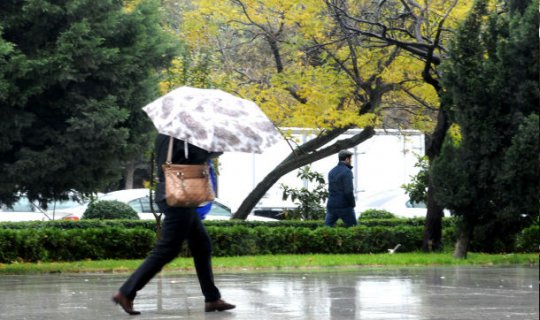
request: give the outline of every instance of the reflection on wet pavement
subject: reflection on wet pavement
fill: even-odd
[[[195,274],[168,273],[160,275],[141,291],[135,302],[135,308],[143,312],[142,316],[130,317],[110,302],[110,297],[125,279],[127,274],[114,275],[110,274],[30,275],[0,275],[0,319],[56,320],[67,319],[188,319],[297,320],[405,319],[409,320],[454,319],[472,320],[477,319],[539,319],[539,271],[537,267],[454,267],[323,269],[316,271],[222,273],[216,275],[216,281],[221,290],[224,299],[238,305],[232,312],[203,313],[203,300]]]

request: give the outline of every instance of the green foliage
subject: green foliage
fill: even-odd
[[[108,228],[108,227],[129,229],[136,228],[155,230],[155,221],[151,220],[98,220],[94,219],[88,220],[83,220],[78,221],[62,220],[34,221],[14,222],[4,222],[0,223],[0,229],[20,230],[23,229],[38,229],[51,228],[67,230],[75,229]]]
[[[540,228],[538,222],[529,227],[524,229],[517,235],[516,244],[516,251],[521,252],[538,252],[540,245]]]
[[[538,19],[537,2],[528,0],[525,10],[512,10],[505,12],[493,12],[490,1],[476,1],[472,11],[459,29],[456,38],[451,47],[449,60],[444,69],[443,85],[445,89],[444,98],[451,107],[451,118],[460,130],[461,136],[459,141],[456,136],[448,135],[439,158],[435,160],[432,169],[433,181],[437,188],[436,199],[445,207],[453,210],[454,214],[463,217],[464,226],[470,231],[476,226],[479,230],[474,234],[486,251],[501,251],[513,246],[512,238],[538,214],[538,181],[540,177],[538,169],[538,81],[539,77],[538,68],[539,53],[538,42]],[[522,215],[529,217],[529,221],[523,221]],[[496,230],[497,236],[488,236]]]
[[[107,200],[91,202],[83,215],[82,219],[125,219],[138,220],[139,218],[137,212],[127,204],[119,201],[114,200],[110,201]]]
[[[293,202],[297,201],[298,207],[287,212],[287,218],[290,219],[316,220],[321,219],[325,216],[326,209],[320,204],[325,202],[328,196],[328,193],[325,181],[323,175],[317,172],[311,171],[310,166],[305,166],[298,171],[297,176],[300,179],[315,186],[311,189],[305,188],[295,189],[282,184],[281,187],[283,190],[283,200],[287,200],[290,197]]]
[[[505,151],[502,169],[496,178],[498,198],[503,209],[499,214],[504,217],[524,214],[530,222],[534,221],[535,217],[538,218],[539,211],[538,204],[538,190],[537,186],[540,175],[539,170],[538,156],[539,152],[539,127],[540,127],[538,114],[531,114],[522,122],[508,149]]]
[[[374,209],[368,209],[361,213],[359,219],[363,222],[364,220],[373,219],[393,219],[397,217],[392,213],[386,210]]]
[[[235,221],[205,221],[213,245],[214,256],[230,256],[272,254],[343,253],[370,253],[385,252],[399,243],[401,252],[419,251],[422,245],[423,219],[376,219],[374,220],[362,220],[361,226],[349,228],[333,228],[323,227],[323,222],[285,221],[274,223]],[[71,261],[91,259],[99,260],[110,259],[141,259],[152,249],[156,239],[154,221],[112,220],[82,220],[80,221],[52,221],[44,223],[29,222],[13,223],[0,223],[0,263],[19,261],[35,262],[40,261]],[[515,250],[529,252],[536,252],[538,245],[538,223],[522,231],[516,241]],[[455,240],[455,223],[453,218],[445,218],[443,222],[443,239],[446,246],[450,246]],[[180,255],[188,257],[189,251],[185,248]]]
[[[143,0],[132,10],[124,9],[122,1],[111,0],[95,1],[91,0],[29,1],[7,0],[0,3],[0,103],[3,115],[0,121],[0,201],[12,202],[19,191],[25,192],[32,199],[44,200],[63,197],[69,189],[89,193],[118,180],[124,162],[140,156],[149,143],[152,126],[140,108],[158,94],[158,70],[167,66],[175,52],[176,42],[161,30],[158,3],[154,0]]]
[[[469,185],[470,184],[467,172],[462,170],[462,166],[466,165],[460,161],[459,155],[460,145],[457,139],[454,135],[447,135],[443,144],[440,156],[433,162],[431,170],[433,182],[437,187],[435,195],[437,202],[445,207],[461,212],[467,212],[469,205],[474,202],[474,194]]]
[[[212,240],[212,251],[214,256],[226,256],[249,255],[256,254],[258,250],[255,238],[255,229],[242,226],[234,226],[236,227],[223,228],[211,227],[207,228],[208,233]]]
[[[19,261],[35,262],[42,261],[73,261],[89,259],[97,260],[108,259],[139,259],[145,257],[155,242],[155,233],[149,230],[139,229],[129,229],[115,228],[67,230],[43,228],[35,230],[0,230],[0,263]]]
[[[103,228],[112,227],[123,228],[127,229],[134,228],[141,228],[155,231],[155,222],[152,220],[83,220],[77,221],[51,220],[49,221],[8,222],[0,222],[0,229],[9,229],[14,230],[29,229],[55,228],[68,230],[73,229]],[[206,221],[202,221],[206,227],[214,227],[225,228],[239,226],[244,226],[250,228],[262,227],[297,228],[303,228],[314,229],[324,226],[324,220],[299,221],[301,220],[287,220],[276,222],[248,221],[240,220],[222,220]],[[422,226],[426,223],[424,218],[394,218],[390,219],[361,219],[362,226],[370,227],[379,226],[389,227],[408,226]],[[455,225],[455,218],[443,218],[443,228],[451,227]],[[345,225],[337,223],[338,227]]]
[[[402,186],[405,190],[409,197],[412,202],[420,203],[421,202],[427,203],[427,190],[429,182],[429,162],[427,156],[418,157],[418,161],[414,166],[420,168],[418,173],[412,177],[411,182]]]
[[[403,226],[392,228],[380,227],[330,228],[322,227],[314,229],[298,227],[268,227],[262,226],[251,228],[241,225],[230,227],[208,227],[208,231],[213,243],[214,256],[228,256],[283,253],[356,253],[383,252],[401,242],[403,252],[419,250],[422,240],[422,227]],[[141,228],[129,229],[109,227],[105,228],[75,229],[65,230],[53,228],[11,230],[7,229],[0,229],[0,263],[19,261],[35,262],[40,261],[69,261],[89,259],[127,259],[142,258],[151,248],[155,240],[155,232]],[[182,253],[186,256],[187,250]]]
[[[496,220],[476,226],[474,230],[472,240],[470,244],[470,251],[477,252],[495,253],[502,252],[512,252],[516,241],[515,236],[514,227],[503,221],[497,220]]]
[[[403,252],[419,250],[422,243],[422,227],[400,227],[392,228],[378,227],[368,228],[364,227],[344,228],[331,228],[323,227],[315,229],[301,228],[271,228],[267,227],[247,228],[243,226],[229,227],[225,231],[215,228],[208,228],[209,235],[213,240],[213,251],[216,256],[250,255],[261,254],[282,254],[293,253],[297,254],[320,253],[367,253],[386,252],[388,248],[392,248],[398,243],[402,244]],[[241,238],[240,244],[236,244],[235,237]]]

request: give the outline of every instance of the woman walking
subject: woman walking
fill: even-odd
[[[165,197],[165,180],[162,166],[166,160],[170,136],[159,134],[156,140],[155,148],[159,181],[155,194],[156,202],[165,216],[162,227],[161,236],[151,253],[139,267],[126,281],[112,298],[115,303],[120,305],[124,311],[131,315],[139,315],[139,311],[134,310],[133,303],[137,293],[168,263],[177,257],[181,249],[182,244],[186,239],[193,257],[196,271],[202,292],[205,298],[205,312],[230,310],[236,307],[221,299],[220,290],[215,286],[211,262],[211,241],[194,207],[171,207],[166,204]],[[219,156],[221,153],[212,153],[191,144],[185,144],[180,140],[174,139],[172,158],[172,164],[205,164],[209,159]]]

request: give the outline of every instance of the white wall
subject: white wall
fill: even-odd
[[[414,166],[417,160],[417,155],[425,154],[424,143],[424,136],[421,132],[413,130],[376,130],[376,135],[370,139],[349,150],[354,153],[353,160],[356,194],[357,198],[384,190],[399,188],[401,185],[410,181],[410,177],[419,171]],[[234,212],[249,193],[265,176],[291,152],[289,145],[284,141],[266,150],[263,154],[226,153],[219,158],[218,197],[231,207]],[[296,170],[284,176],[270,189],[265,197],[261,202],[261,206],[275,206],[292,205],[292,203],[283,203],[281,199],[282,191],[279,184],[285,184],[291,187],[298,187],[305,186],[306,182],[296,178]],[[311,164],[312,170],[322,173],[326,179],[328,171],[338,163],[337,155],[333,155]],[[293,136],[302,141],[306,141],[314,137],[304,130],[295,130]],[[340,136],[337,140],[346,138],[361,131],[361,129],[354,129]]]

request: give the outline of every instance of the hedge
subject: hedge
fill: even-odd
[[[226,221],[205,221],[213,245],[214,256],[229,256],[267,254],[340,253],[374,253],[385,252],[399,243],[401,252],[419,251],[422,245],[423,223],[416,219],[390,219],[373,221],[367,220],[359,226],[351,228],[333,228],[323,227],[321,222],[280,222],[274,223]],[[97,260],[108,259],[140,259],[145,257],[154,246],[156,238],[155,221],[113,220],[89,220],[87,221],[61,221],[39,222],[0,223],[0,263],[9,263],[15,261],[37,262],[42,261],[73,261],[89,259]],[[539,238],[539,227],[535,224],[518,234],[514,251],[525,252],[534,252],[538,250]],[[443,241],[445,247],[451,248],[455,240],[456,234],[452,220],[444,220]],[[182,255],[188,255],[188,249],[183,249]]]
[[[540,228],[538,224],[534,224],[529,227],[524,229],[517,235],[516,244],[516,251],[521,252],[537,252],[540,248]]]
[[[93,202],[89,204],[82,217],[82,219],[118,219],[135,220],[139,220],[139,217],[137,213],[131,206],[126,203],[120,201],[114,200],[101,200]]]
[[[95,260],[110,259],[139,259],[145,257],[155,243],[155,232],[140,228],[129,229],[113,228],[104,228],[76,229],[64,230],[56,228],[41,228],[43,229],[0,230],[0,262],[4,263],[16,261],[34,262],[43,261],[73,261],[89,259]]]
[[[80,229],[109,227],[132,228],[142,228],[151,230],[155,230],[156,224],[154,220],[86,220],[76,221],[55,220],[51,221],[8,222],[0,222],[0,229],[33,229],[50,228],[71,229],[75,228]],[[324,226],[324,221],[299,221],[289,220],[273,222],[230,220],[215,220],[213,221],[204,221],[205,226],[232,227],[236,226],[257,227],[299,227],[312,229],[316,229]],[[400,218],[392,219],[359,219],[359,226],[371,227],[382,226],[387,227],[410,226],[424,226],[424,218],[412,218],[408,219]],[[455,225],[453,218],[443,218],[443,228],[451,227]],[[344,225],[338,223],[338,227]]]
[[[302,227],[250,227],[238,225],[231,227],[208,226],[208,231],[213,243],[214,256],[229,256],[286,253],[294,254],[309,253],[368,253],[383,252],[400,242],[402,251],[418,251],[422,243],[422,227],[404,227],[391,228],[383,227],[328,228],[324,227],[313,229]],[[7,263],[15,261],[35,262],[40,261],[72,261],[88,259],[96,260],[107,259],[137,259],[145,257],[152,248],[155,241],[155,233],[151,230],[143,228],[135,228],[127,229],[115,227],[106,227],[102,228],[73,229],[47,228],[23,229],[0,229],[0,263]],[[183,255],[187,255],[185,249]]]
[[[66,230],[75,229],[105,228],[112,227],[128,229],[139,228],[151,230],[155,231],[156,225],[155,221],[149,220],[92,220],[87,220],[74,221],[62,220],[40,221],[10,222],[0,222],[0,230],[5,229],[17,230],[24,229],[45,229],[49,228]]]

